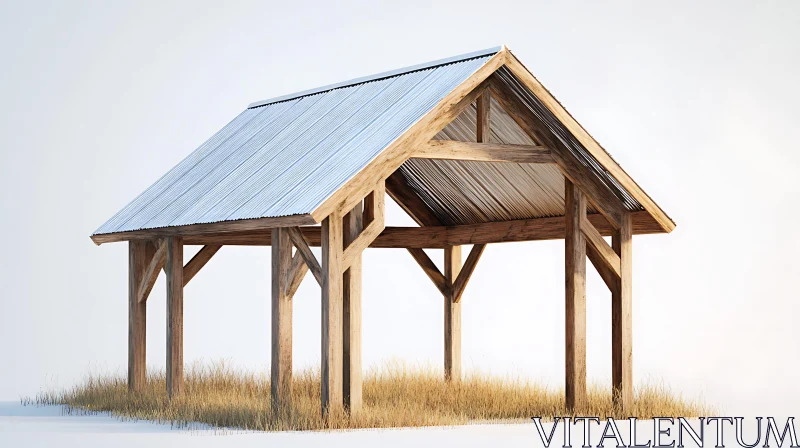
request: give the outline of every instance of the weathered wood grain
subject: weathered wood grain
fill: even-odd
[[[343,271],[342,267],[343,257],[343,239],[342,216],[337,213],[333,213],[323,220],[321,237],[322,241],[322,271],[323,275],[321,309],[321,406],[323,416],[336,415],[343,411],[343,383],[342,379],[343,351],[342,338],[343,284]]]
[[[146,302],[160,272],[164,267],[167,247],[164,239],[160,239],[157,243],[153,257],[151,257],[142,275],[138,290],[138,295],[137,300],[140,302]]]
[[[438,290],[446,297],[449,293],[449,287],[443,274],[438,269],[435,264],[421,248],[408,248],[407,250],[431,280]]]
[[[621,264],[618,289],[612,291],[612,380],[614,401],[619,406],[623,413],[630,413],[633,405],[632,348],[632,237],[630,217],[625,217],[618,233],[612,237],[612,247],[619,256]]]
[[[363,395],[362,348],[361,340],[362,330],[362,256],[360,252],[353,255],[343,277],[343,393],[344,407],[352,415],[359,413],[362,409]],[[363,231],[365,219],[364,207],[360,202],[343,219],[343,231],[344,243],[349,249]],[[371,204],[368,208],[369,220],[374,224],[376,215],[375,204],[376,198],[368,196],[364,204]]]
[[[183,246],[181,237],[171,236],[165,239],[166,253],[167,293],[166,297],[167,307],[167,339],[166,362],[166,385],[169,398],[173,398],[182,393],[184,384],[183,335]]]
[[[486,247],[486,244],[475,244],[472,248],[469,254],[452,287],[453,293],[453,302],[459,302],[479,260]]]
[[[292,243],[296,247],[297,251],[305,261],[312,274],[319,284],[322,285],[323,281],[323,277],[322,268],[311,250],[308,243],[300,229],[296,227],[287,227],[285,230]]]
[[[566,406],[569,411],[579,415],[587,409],[586,384],[586,299],[585,286],[586,264],[586,246],[581,227],[581,221],[585,215],[586,203],[584,196],[569,180],[565,178],[566,207],[567,217],[565,241],[565,290],[566,294],[565,307],[565,344],[566,348],[565,361],[565,384]]]
[[[139,300],[138,290],[150,258],[152,258],[153,253],[147,254],[147,241],[129,241],[129,259],[128,294],[129,298],[128,363],[128,389],[132,392],[143,391],[146,384],[146,303]]]
[[[184,268],[183,277],[184,287],[188,284],[191,279],[200,271],[221,248],[221,245],[206,245],[188,262]]]
[[[447,293],[443,295],[444,303],[444,372],[446,381],[459,381],[461,377],[461,303],[454,300],[453,289],[448,287]],[[444,277],[447,285],[452,285],[459,273],[462,266],[460,246],[451,246],[444,249]]]
[[[292,407],[292,296],[288,294],[290,288],[287,284],[290,276],[289,271],[292,265],[292,246],[287,228],[279,228],[272,231],[271,300],[271,375],[270,380],[272,405],[274,410],[278,412],[284,412]]]
[[[456,160],[486,162],[532,163],[556,163],[549,149],[542,146],[530,145],[514,145],[487,143],[464,142],[449,140],[433,140],[419,147],[418,151],[413,154],[411,158],[420,158],[446,160]]]

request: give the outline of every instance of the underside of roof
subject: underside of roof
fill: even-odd
[[[311,214],[327,200],[500,50],[496,48],[254,103],[99,228],[94,235],[210,223]],[[564,216],[564,176],[557,165],[422,159],[411,158],[397,170],[405,182],[428,207],[442,224],[451,225],[558,216]],[[552,112],[505,65],[490,76],[514,94],[518,102],[540,122],[550,144],[568,152],[630,212],[645,208],[606,170]],[[505,144],[543,144],[530,136],[492,99],[489,142]],[[476,141],[476,107],[475,102],[434,137],[441,140]]]

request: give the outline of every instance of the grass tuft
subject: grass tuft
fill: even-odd
[[[457,383],[445,383],[438,369],[413,367],[395,362],[368,371],[364,379],[364,409],[354,416],[339,415],[323,420],[320,414],[320,383],[318,370],[306,370],[294,373],[293,388],[294,407],[286,412],[272,413],[269,377],[258,373],[237,371],[223,361],[209,364],[195,364],[186,370],[184,394],[170,401],[166,396],[164,372],[150,375],[145,390],[138,393],[128,393],[126,377],[111,375],[90,375],[80,384],[68,390],[42,392],[32,399],[23,399],[23,404],[44,405],[63,405],[68,414],[107,412],[122,419],[149,420],[185,428],[213,427],[265,431],[375,428],[459,425],[473,422],[526,420],[533,416],[549,417],[571,415],[566,410],[562,390],[556,390],[519,378],[502,378],[472,373]],[[651,383],[637,387],[632,415],[644,420],[655,416],[692,417],[712,415],[712,409],[698,401],[690,401],[675,395],[663,384]],[[629,417],[613,407],[610,391],[594,385],[588,392],[589,410],[581,415],[622,418]]]

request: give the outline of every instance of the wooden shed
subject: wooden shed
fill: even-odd
[[[367,77],[251,104],[248,108],[104,224],[91,237],[96,244],[129,241],[129,389],[136,392],[145,382],[145,323],[148,296],[162,268],[167,278],[167,388],[170,396],[181,393],[183,382],[183,288],[224,245],[272,246],[271,395],[276,408],[290,406],[292,382],[292,297],[309,270],[321,289],[321,412],[357,411],[362,407],[361,310],[362,252],[367,248],[406,248],[442,294],[444,309],[444,377],[453,382],[461,376],[461,297],[487,243],[565,239],[566,405],[579,414],[586,406],[586,315],[585,274],[587,257],[612,292],[613,386],[615,399],[624,411],[632,405],[631,247],[633,234],[670,233],[676,225],[519,61],[506,47],[500,47]],[[418,227],[385,227],[384,202],[386,193],[418,223]],[[423,249],[443,249],[444,273],[439,270]],[[183,246],[204,246],[184,265]],[[321,260],[312,253],[310,246],[321,246]],[[473,245],[463,262],[462,245]]]

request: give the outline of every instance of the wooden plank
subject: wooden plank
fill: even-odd
[[[287,282],[292,262],[292,245],[286,228],[279,228],[272,231],[271,299],[271,375],[270,379],[272,404],[274,412],[288,412],[292,405],[292,296],[287,294],[289,288]]]
[[[130,241],[129,246],[129,308],[128,357],[128,388],[130,392],[138,392],[144,390],[146,383],[146,302],[140,302],[138,298],[138,289],[149,261],[154,251],[148,254],[147,241]]]
[[[603,238],[601,234],[594,227],[585,216],[581,222],[581,230],[588,245],[591,246],[601,262],[618,278],[620,274],[620,258]]]
[[[453,226],[393,227],[386,227],[369,247],[374,248],[443,248],[450,245],[461,245],[563,239],[565,230],[564,217],[550,217],[520,220]],[[237,233],[198,237],[186,237],[184,241],[186,245],[203,245],[208,244],[262,246],[271,244],[270,230],[251,233]],[[630,212],[634,235],[664,233],[660,227],[646,211]],[[601,214],[589,214],[587,220],[604,236],[612,236],[615,230]],[[303,236],[311,247],[320,246],[321,227],[300,227]]]
[[[166,362],[166,384],[168,396],[172,398],[182,393],[184,380],[183,355],[183,246],[181,237],[171,236],[165,239],[166,253],[167,291],[167,339]]]
[[[385,181],[385,185],[386,191],[393,200],[420,226],[435,226],[442,224],[433,212],[422,200],[412,188],[408,185],[399,171],[394,171]]]
[[[202,269],[219,250],[223,246],[219,245],[206,245],[188,262],[184,268],[183,277],[184,287],[188,284],[191,279]]]
[[[589,259],[601,278],[612,293],[613,294],[617,289],[619,285],[619,278],[615,272],[611,269],[608,266],[597,251],[592,245],[586,244],[586,250],[587,258]]]
[[[569,411],[579,414],[587,409],[586,384],[586,304],[585,285],[586,263],[586,245],[580,225],[586,210],[586,202],[584,194],[565,178],[566,210],[565,258],[566,294],[565,308],[566,370],[565,378],[566,406]]]
[[[310,248],[308,242],[297,227],[287,227],[286,230],[291,241],[308,266],[313,275],[319,284],[322,285],[323,279],[322,269],[319,263]]]
[[[482,82],[505,63],[507,49],[503,49],[488,60],[463,82],[449,93],[404,133],[383,150],[379,155],[335,193],[325,200],[311,215],[318,221],[334,212],[345,213],[354,207],[356,202],[368,194],[372,187],[398,169],[420,145],[430,140],[463,111],[483,92]]]
[[[419,147],[418,151],[413,154],[412,158],[490,162],[527,163],[556,163],[550,151],[547,147],[532,145],[514,145],[487,143],[464,142],[449,140],[433,140]]]
[[[665,232],[670,233],[676,225],[666,214],[608,154],[594,139],[539,82],[521,63],[514,55],[509,52],[506,64],[508,68],[556,117],[575,137],[599,163],[605,169],[651,214]]]
[[[293,297],[302,281],[309,270],[308,266],[301,254],[300,254],[298,250],[292,258],[291,267],[287,274],[287,279],[285,284],[286,288],[286,296]]]
[[[444,295],[444,368],[446,381],[459,381],[461,377],[461,303],[454,300],[452,288],[448,288],[448,293]],[[444,249],[444,276],[447,284],[451,286],[459,274],[461,267],[461,246],[451,246]]]
[[[164,238],[158,242],[157,248],[153,256],[150,260],[142,276],[138,291],[138,302],[146,302],[160,272],[165,265],[167,247]]]
[[[623,223],[617,235],[612,237],[612,247],[621,259],[621,272],[618,289],[612,292],[612,380],[614,401],[625,414],[629,414],[633,406],[632,355],[632,242],[631,221],[629,216]]]
[[[377,238],[384,229],[384,225],[385,205],[384,206],[385,192],[384,183],[380,182],[373,192],[365,198],[364,224],[366,227],[350,242],[346,246],[343,253],[343,269],[347,269],[352,263],[355,257],[360,257],[362,252]]]
[[[106,243],[132,240],[137,239],[152,239],[170,236],[189,236],[218,234],[230,232],[248,232],[280,227],[313,225],[318,223],[312,216],[303,214],[272,218],[265,218],[227,221],[205,224],[198,224],[151,229],[95,235],[90,237],[95,244],[100,245]]]
[[[488,143],[490,140],[490,116],[491,94],[488,90],[482,93],[482,95],[477,98],[476,103],[477,110],[476,111],[476,141],[479,143]]]
[[[468,282],[472,275],[480,257],[487,246],[484,244],[475,244],[472,248],[453,285],[453,302],[459,302]]]
[[[449,287],[444,276],[424,251],[423,249],[417,248],[407,248],[408,251],[431,280],[439,291],[445,296],[448,296],[449,292]]]
[[[363,394],[362,347],[361,341],[362,333],[362,256],[360,252],[353,256],[343,278],[343,397],[345,409],[352,415],[359,413],[362,409],[363,403]],[[344,217],[343,226],[344,244],[350,246],[359,237],[364,227],[364,206],[360,203]],[[373,204],[368,207],[368,219],[375,223],[375,206],[376,198],[368,196],[364,204]]]
[[[620,200],[577,160],[569,151],[563,150],[561,144],[549,137],[549,132],[538,132],[543,126],[537,118],[523,105],[514,92],[510,91],[504,84],[493,78],[488,82],[493,95],[509,115],[529,137],[547,146],[551,151],[551,155],[566,177],[588,195],[589,199],[614,227],[618,229],[621,218],[625,211]]]
[[[322,341],[321,366],[321,406],[323,416],[336,415],[343,411],[343,384],[342,375],[343,353],[342,336],[343,287],[342,283],[343,275],[342,265],[343,251],[343,238],[342,217],[337,212],[322,221],[322,271],[323,275],[321,309],[321,337]]]

